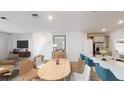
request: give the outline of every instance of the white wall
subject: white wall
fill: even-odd
[[[32,36],[33,40],[33,50],[34,54],[33,52],[34,56],[38,56],[36,55],[41,54],[45,55],[45,59],[51,59],[52,47],[52,34],[48,33],[33,33],[33,38]]]
[[[43,54],[45,55],[45,59],[49,59],[47,60],[51,59],[51,55],[52,51],[53,47],[52,49],[53,39],[53,35],[66,35],[66,49],[68,58],[72,61],[77,61],[79,57],[79,55],[83,48],[83,39],[87,37],[84,36],[84,33],[82,31],[78,31],[76,32],[71,32],[61,33],[57,33],[51,34],[52,36],[51,35],[51,40],[43,46],[41,46],[43,47],[38,49],[40,49],[39,51]],[[31,51],[32,55],[33,58],[35,56],[34,49],[36,46],[32,44],[37,44],[34,42],[34,38],[33,34],[14,34],[13,37],[13,48],[16,48],[16,41],[19,40],[29,40],[29,50]],[[43,35],[46,33],[39,33],[42,38],[43,36]],[[47,37],[43,37],[45,38],[47,38]]]
[[[66,35],[66,49],[68,58],[72,61],[78,61],[80,53],[82,52],[83,48],[83,32],[79,31],[80,32],[67,32]]]
[[[110,33],[109,32],[110,39],[108,40],[110,40],[109,44],[110,50],[111,52],[114,48],[115,50],[115,40],[120,39],[124,39],[124,29],[119,29],[121,30],[114,31]]]
[[[6,33],[0,33],[0,61],[2,59],[6,59],[8,55],[10,48],[12,48],[12,43],[11,45],[12,41],[9,37],[12,36]],[[11,43],[10,44],[10,42],[11,42]]]
[[[45,59],[50,59],[51,57],[51,53],[52,49],[51,51],[52,47],[51,49],[52,42],[46,43],[44,47],[42,44],[42,39],[44,39],[45,38],[44,33],[29,33],[25,34],[13,34],[13,49],[16,49],[17,47],[17,40],[28,40],[29,42],[29,48],[28,49],[31,53],[31,58],[35,58],[33,57],[38,55],[38,52],[40,54],[44,54],[45,55]],[[37,34],[40,36],[38,37],[35,35],[33,34]]]
[[[7,41],[8,45],[8,53],[13,50],[13,46],[14,48],[13,44],[14,46],[13,41],[13,35],[12,34],[8,34],[8,43]]]
[[[67,57],[72,61],[76,61],[77,62],[79,58],[79,56],[83,49],[83,42],[84,44],[83,40],[85,37],[84,38],[84,33],[82,31],[78,31],[76,32],[72,32],[60,33],[56,33],[53,35],[66,35],[66,47]]]
[[[39,50],[41,53],[45,55],[45,59],[51,59],[52,47],[53,39],[53,35],[66,35],[66,45],[67,57],[72,61],[77,61],[79,57],[80,52],[82,52],[82,51],[86,53],[88,48],[86,48],[90,45],[87,44],[87,33],[85,33],[81,31],[76,31],[78,32],[70,32],[58,33],[60,32],[52,34],[51,39],[50,41],[43,46],[42,46],[41,50]],[[0,58],[5,58],[7,53],[8,53],[6,49],[8,48],[8,51],[12,51],[12,49],[16,48],[16,44],[17,40],[29,40],[29,51],[31,51],[32,55],[32,57],[36,56],[34,54],[34,45],[33,34],[29,33],[31,34],[17,34],[9,35],[9,36],[6,34],[0,33],[0,56],[1,54]],[[109,44],[110,50],[114,49],[114,44],[115,40],[120,39],[124,39],[124,29],[119,30],[115,31],[114,31],[110,33],[109,34],[110,38],[110,42]],[[39,33],[41,34],[41,38],[44,34],[44,33]],[[5,42],[8,42],[8,47],[7,47]],[[5,51],[5,52],[2,51],[6,50]],[[8,37],[8,41],[7,39]]]

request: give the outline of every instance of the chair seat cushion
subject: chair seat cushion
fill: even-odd
[[[41,58],[39,57],[40,58],[36,58],[36,68],[37,68],[43,64],[41,63],[43,63]]]
[[[44,63],[38,66],[37,67],[38,69],[45,65]]]

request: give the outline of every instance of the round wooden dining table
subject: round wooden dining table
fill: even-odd
[[[52,81],[59,80],[66,78],[71,72],[70,61],[68,59],[60,58],[59,59],[58,58],[59,64],[56,64],[56,61],[57,59],[53,59],[49,61],[41,67],[38,71],[38,75],[41,79],[46,80]]]

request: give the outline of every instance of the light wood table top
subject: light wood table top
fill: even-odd
[[[57,66],[55,59],[53,59],[48,62],[39,69],[38,72],[39,77],[44,80],[58,80],[62,79],[66,77],[70,74],[71,70],[70,64],[69,60],[65,59],[61,59],[63,58],[59,59],[59,63]]]

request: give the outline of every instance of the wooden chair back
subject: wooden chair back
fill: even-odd
[[[22,75],[29,72],[30,70],[34,69],[34,62],[32,61],[26,60],[28,61],[21,62],[19,68],[19,75]]]

